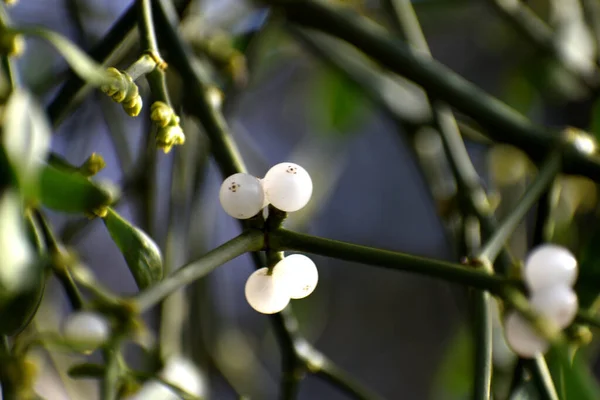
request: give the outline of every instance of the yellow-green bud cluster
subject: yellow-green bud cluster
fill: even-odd
[[[174,145],[182,145],[185,141],[185,136],[183,131],[179,124],[180,120],[172,108],[167,104],[158,100],[151,105],[151,119],[158,127],[158,131],[156,135],[156,143],[159,148],[162,148],[165,153],[168,153]]]
[[[112,67],[108,67],[107,73],[111,78],[110,82],[102,86],[101,90],[109,96],[116,102],[122,104],[123,108],[127,114],[133,117],[138,116],[142,108],[143,103],[140,95],[139,94],[139,89],[129,74]]]

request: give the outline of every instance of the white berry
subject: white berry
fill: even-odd
[[[259,213],[263,207],[265,196],[263,188],[259,179],[251,175],[244,173],[237,173],[228,177],[221,186],[219,194],[219,198],[222,206],[226,213],[235,218],[240,219],[247,219],[252,217]]]
[[[547,350],[549,345],[547,341],[536,333],[530,323],[518,313],[512,310],[507,316],[505,320],[504,329],[505,337],[508,344],[513,351],[520,356],[526,358],[532,358],[539,354],[543,353]]]
[[[572,286],[576,280],[577,274],[577,261],[570,251],[563,247],[552,244],[545,244],[538,247],[530,253],[525,262],[524,278],[526,283],[531,290],[535,292],[549,287],[561,285]]]
[[[268,171],[263,180],[263,185],[268,202],[278,209],[287,212],[293,212],[301,209],[308,203],[312,195],[313,185],[310,176],[306,170],[297,164],[287,162],[275,165]]]
[[[532,308],[541,315],[549,319],[559,326],[561,329],[566,327],[572,322],[576,315],[578,308],[578,301],[576,293],[569,287],[565,285],[561,285],[544,289],[533,293],[530,300]]]
[[[245,295],[248,302],[252,308],[261,313],[266,314],[271,314],[276,313],[284,309],[288,304],[290,300],[290,296],[287,292],[287,287],[277,280],[274,275],[269,275],[268,268],[264,267],[253,272],[248,279],[245,286]]]
[[[79,311],[70,315],[64,323],[62,328],[63,336],[67,339],[71,341],[77,346],[78,350],[85,351],[93,351],[109,339],[110,335],[110,327],[108,321],[101,315],[97,313],[88,311]]]
[[[300,299],[308,296],[313,292],[318,282],[318,271],[314,262],[309,258],[300,254],[294,254],[284,258],[275,265],[273,272],[276,278],[287,287],[288,295],[293,299]]]

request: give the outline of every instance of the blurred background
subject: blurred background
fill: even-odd
[[[458,262],[461,255],[454,242],[462,226],[474,227],[456,216],[452,200],[456,190],[436,132],[424,127],[430,116],[420,88],[385,72],[347,46],[323,37],[322,43],[347,52],[356,61],[354,77],[371,83],[367,92],[315,51],[316,34],[288,29],[282,21],[242,0],[193,0],[181,24],[181,32],[225,92],[223,111],[251,174],[262,177],[271,166],[282,161],[295,161],[307,169],[316,185],[308,208],[289,216],[287,227],[335,239]],[[315,256],[321,280],[312,297],[291,303],[306,338],[342,368],[386,399],[461,399],[470,397],[472,370],[466,289],[423,277]],[[596,36],[583,0],[487,1],[463,0],[423,0],[413,2],[435,59],[538,122],[554,126],[594,127],[595,92],[577,78],[587,75],[596,58]],[[118,211],[146,231],[159,244],[171,269],[182,265],[238,234],[240,226],[221,209],[217,195],[222,178],[210,157],[210,145],[197,120],[182,115],[187,143],[166,155],[152,148],[153,134],[147,106],[137,118],[128,117],[119,105],[95,90],[57,128],[52,148],[72,163],[79,166],[93,151],[103,156],[108,166],[97,176],[120,185],[142,165],[147,167],[125,194]],[[251,309],[244,297],[244,283],[254,268],[246,255],[224,265],[182,293],[176,294],[148,318],[149,325],[169,339],[170,351],[193,359],[204,375],[205,394],[214,399],[236,399],[236,392],[254,399],[275,399],[278,387],[279,351],[267,318]],[[22,1],[8,11],[15,24],[39,25],[55,30],[89,51],[129,7],[131,1],[55,0]],[[524,155],[512,148],[492,145],[476,133],[476,123],[459,116],[470,155],[502,217],[514,204],[536,170]],[[137,288],[119,251],[100,222],[51,213],[53,226],[106,286],[121,294],[133,294]],[[582,220],[595,216],[595,185],[580,178],[557,183],[554,239],[578,250]],[[56,52],[44,43],[28,39],[27,50],[18,63],[23,82],[48,106],[67,75],[68,66]],[[85,380],[61,384],[65,370],[79,358],[68,354],[39,354],[46,364],[37,391],[47,399],[92,399],[97,385]],[[553,35],[554,52],[535,44],[509,14],[515,2],[534,12]],[[57,329],[69,308],[60,286],[52,281],[35,320],[39,329]],[[360,12],[391,30],[390,13],[378,0],[333,1]],[[346,397],[310,375],[302,384],[299,399],[342,399]],[[497,370],[510,376],[513,359],[498,333],[494,356]],[[123,45],[113,64],[124,69],[141,54],[135,37]],[[512,239],[512,250],[521,258],[526,252],[530,227],[526,221]],[[181,104],[187,86],[169,69],[169,87],[174,105]],[[580,24],[575,33],[564,33],[563,14]],[[131,363],[143,367],[143,357],[138,347],[130,346]],[[145,80],[138,80],[146,105],[152,104]],[[160,314],[170,323],[159,325]],[[469,237],[477,245],[477,233]]]

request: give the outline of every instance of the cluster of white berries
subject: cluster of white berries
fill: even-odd
[[[299,299],[309,296],[314,290],[318,281],[318,273],[315,263],[309,258],[300,254],[293,254],[282,259],[271,269],[265,267],[257,270],[248,277],[245,287],[245,295],[250,306],[260,313],[271,314],[279,312],[287,306],[291,299]]]
[[[238,173],[228,177],[221,186],[219,196],[221,204],[226,213],[237,219],[247,219],[253,217],[269,204],[280,210],[287,212],[297,211],[304,207],[311,198],[313,187],[311,178],[307,171],[297,164],[287,162],[275,165],[270,169],[262,180],[246,173]]]
[[[238,219],[246,219],[254,217],[265,207],[270,204],[281,211],[290,212],[298,211],[308,203],[311,197],[313,188],[311,177],[305,169],[295,163],[285,162],[273,166],[267,173],[264,178],[260,179],[245,173],[239,173],[229,176],[223,183],[220,189],[219,197],[223,209],[231,216]],[[245,295],[250,306],[260,313],[269,314],[277,313],[285,308],[292,299],[300,299],[306,297],[314,291],[318,281],[318,272],[313,260],[303,255],[295,254],[284,258],[271,268],[264,267],[255,271],[248,279],[245,286]]]
[[[524,273],[524,280],[530,292],[530,304],[533,310],[554,323],[561,329],[567,327],[575,318],[578,307],[578,298],[572,288],[577,276],[577,262],[574,256],[566,249],[560,246],[551,244],[545,244],[535,249],[526,259]],[[527,320],[515,310],[506,314],[504,327],[506,340],[515,353],[524,358],[531,358],[546,351],[549,345],[547,341],[539,335]]]

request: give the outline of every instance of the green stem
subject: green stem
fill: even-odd
[[[566,139],[555,132],[533,124],[526,118],[497,99],[487,94],[448,68],[411,49],[395,40],[364,17],[345,12],[340,12],[334,7],[322,1],[308,0],[262,0],[282,10],[289,21],[317,29],[347,41],[391,70],[408,78],[419,84],[434,97],[445,101],[476,120],[487,129],[487,133],[496,141],[509,143],[521,148],[535,161],[540,161],[559,142],[563,143]],[[586,154],[576,149],[571,142],[562,148],[566,172],[583,175],[595,180],[600,180],[600,158],[595,154]]]
[[[489,400],[491,395],[492,373],[492,316],[490,310],[490,295],[485,291],[477,290],[474,294],[474,309],[475,355],[475,377],[473,395],[473,400]]]
[[[298,355],[295,344],[301,340],[298,330],[298,323],[288,304],[288,306],[280,312],[270,316],[277,341],[281,350],[281,355],[282,375],[280,383],[280,398],[284,400],[295,399],[299,388],[300,381],[304,378],[305,372],[305,368],[304,364]],[[267,251],[267,265],[270,267],[274,265],[279,261],[283,259],[283,253],[275,251]]]
[[[348,261],[362,263],[405,272],[415,273],[441,279],[446,281],[489,291],[496,294],[501,294],[506,286],[518,286],[518,282],[513,282],[498,276],[449,262],[437,260],[376,248],[353,244],[294,232],[283,229],[278,229],[269,234],[269,244],[271,249],[282,251],[288,250],[305,252]]]
[[[106,367],[101,387],[101,400],[117,400],[118,396],[118,388],[120,373],[119,357],[120,353],[119,347],[120,345],[120,339],[115,338],[114,343],[108,348],[104,352],[106,360]]]
[[[155,60],[151,56],[144,54],[124,71],[135,81],[141,77],[150,73],[155,70],[157,64]]]
[[[557,153],[551,153],[545,163],[541,166],[538,174],[535,179],[524,194],[513,211],[501,224],[479,254],[477,258],[483,262],[493,264],[498,254],[501,250],[510,236],[529,210],[539,199],[541,195],[545,192],[555,179],[561,168],[561,156]]]
[[[528,369],[539,391],[542,400],[560,400],[558,395],[546,362],[543,356],[540,355],[532,359],[525,360],[525,368]]]
[[[138,0],[139,12],[139,21],[138,26],[140,33],[140,41],[143,48],[147,51],[158,53],[158,48],[152,14],[152,9],[151,0]]]
[[[206,275],[225,263],[249,251],[258,251],[262,249],[264,242],[264,236],[262,232],[258,230],[249,230],[209,252],[199,259],[184,266],[155,285],[140,293],[133,299],[139,311],[145,311],[159,302],[165,297],[178,289],[183,287]]]

